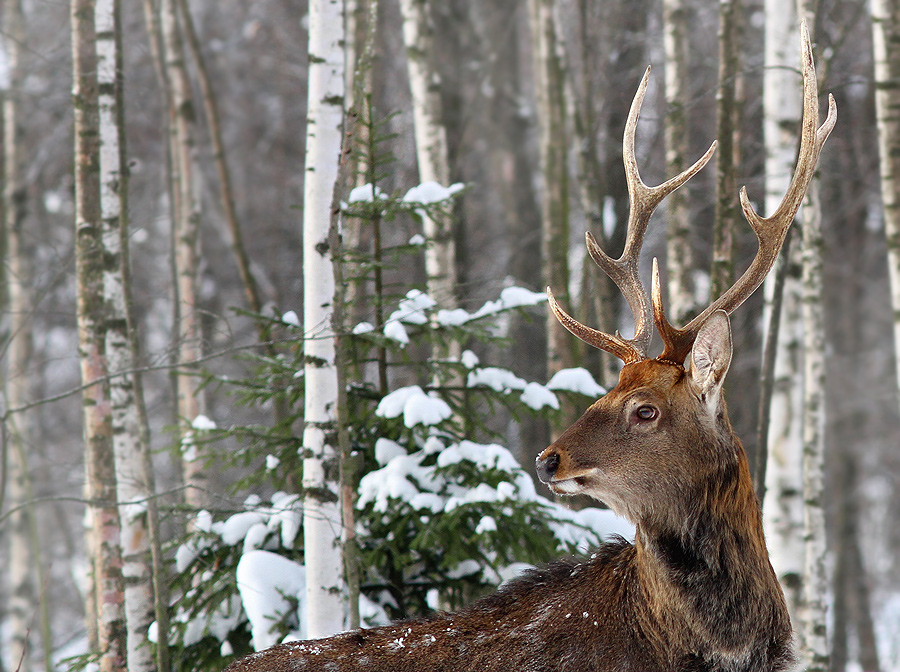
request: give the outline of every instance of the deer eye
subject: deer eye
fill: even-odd
[[[635,412],[635,416],[638,420],[645,421],[650,421],[654,420],[658,417],[659,413],[658,409],[653,406],[644,404],[636,408]]]

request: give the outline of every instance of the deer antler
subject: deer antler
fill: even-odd
[[[762,283],[774,264],[784,242],[788,230],[801,205],[807,188],[813,176],[821,148],[834,127],[837,119],[836,103],[829,93],[828,116],[819,128],[817,79],[808,30],[805,21],[801,26],[801,55],[804,84],[804,105],[798,161],[788,190],[776,211],[768,219],[758,215],[749,202],[745,186],[739,191],[743,213],[759,239],[759,249],[751,265],[733,285],[682,329],[675,329],[664,316],[658,273],[655,262],[652,292],[654,318],[665,345],[661,359],[682,364],[689,353],[700,328],[713,312],[721,309],[729,315],[746,300]]]
[[[646,229],[653,211],[665,197],[680,187],[704,167],[716,149],[715,141],[703,156],[685,171],[656,187],[649,187],[641,179],[635,156],[635,136],[638,118],[651,71],[648,67],[633,100],[626,123],[623,141],[623,154],[630,205],[625,247],[620,259],[613,259],[603,251],[591,233],[586,233],[586,242],[591,258],[617,285],[629,304],[635,323],[635,336],[627,340],[618,333],[611,335],[584,325],[567,314],[555,300],[551,288],[547,288],[550,307],[561,324],[578,338],[592,346],[608,352],[623,360],[626,364],[646,359],[652,333],[653,311],[639,276],[638,261]]]
[[[801,55],[804,84],[804,106],[798,162],[789,189],[774,214],[767,218],[759,216],[749,202],[745,186],[740,191],[741,209],[759,239],[759,249],[754,260],[738,281],[683,328],[677,329],[669,323],[664,314],[657,263],[654,259],[651,307],[638,274],[638,259],[649,220],[654,210],[664,198],[682,185],[705,166],[715,150],[715,141],[697,162],[677,176],[656,187],[649,187],[641,180],[634,154],[635,131],[650,72],[648,67],[633,101],[625,127],[623,153],[630,203],[625,248],[621,257],[614,260],[602,251],[592,235],[587,232],[586,241],[591,257],[617,285],[627,300],[635,320],[635,336],[627,340],[618,333],[611,335],[583,325],[565,312],[556,301],[549,286],[547,291],[551,309],[564,327],[584,342],[615,355],[627,364],[646,359],[651,336],[651,317],[664,341],[664,350],[659,359],[681,363],[685,360],[701,327],[713,312],[720,310],[730,314],[756,290],[772,268],[814,173],[821,149],[836,123],[836,107],[833,96],[829,95],[829,109],[825,122],[819,127],[817,81],[807,25],[801,24]]]

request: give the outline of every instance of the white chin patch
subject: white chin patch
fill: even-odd
[[[583,487],[577,484],[574,479],[561,481],[549,483],[551,490],[557,494],[566,495],[573,495],[582,494],[584,491]]]

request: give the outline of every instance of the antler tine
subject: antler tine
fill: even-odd
[[[564,327],[579,339],[592,346],[610,353],[617,357],[627,364],[646,358],[631,342],[618,335],[610,335],[582,324],[566,313],[557,302],[550,287],[547,287],[547,292],[549,304],[555,316]]]
[[[673,328],[664,317],[658,283],[654,283],[653,292],[654,317],[665,344],[661,359],[683,363],[689,352],[700,328],[713,312],[721,309],[729,315],[746,300],[762,283],[774,264],[795,216],[801,205],[808,186],[814,174],[820,151],[838,119],[834,97],[829,95],[828,114],[823,124],[819,126],[817,79],[808,30],[805,21],[801,24],[801,55],[804,84],[804,105],[799,154],[794,174],[788,190],[776,211],[768,218],[761,217],[750,204],[745,186],[739,191],[743,213],[758,237],[759,249],[754,260],[738,281],[682,329]]]
[[[586,233],[586,242],[591,258],[616,284],[626,299],[635,321],[635,336],[627,340],[618,333],[611,335],[588,327],[576,321],[561,309],[548,288],[551,308],[559,321],[574,335],[588,344],[611,353],[628,363],[647,358],[653,327],[653,312],[639,275],[638,261],[646,229],[653,211],[665,197],[680,187],[704,167],[715,151],[716,143],[712,144],[705,154],[686,170],[658,186],[650,187],[642,181],[635,156],[635,136],[639,115],[648,84],[650,71],[648,66],[633,100],[625,126],[623,142],[623,155],[630,206],[624,251],[618,259],[613,259],[602,250],[593,235]]]

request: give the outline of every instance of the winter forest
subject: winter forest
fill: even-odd
[[[623,250],[630,202],[623,165],[623,131],[633,97],[651,65],[636,138],[636,161],[645,183],[656,185],[690,166],[717,139],[717,152],[707,167],[660,205],[649,226],[639,269],[646,285],[658,257],[669,315],[682,325],[735,281],[757,253],[757,239],[740,211],[739,188],[764,216],[779,206],[795,168],[803,97],[798,40],[803,19],[812,35],[822,119],[832,93],[840,113],[786,245],[766,283],[731,317],[735,352],[725,390],[731,420],[748,453],[774,569],[784,590],[806,670],[900,670],[900,182],[900,0],[252,0],[3,0],[0,4],[0,96],[2,100],[2,403],[0,407],[0,670],[213,671],[269,645],[463,607],[530,566],[591,551],[612,535],[634,536],[632,525],[588,498],[557,498],[534,477],[534,458],[617,380],[620,362],[570,336],[548,309],[546,286],[577,320],[610,333],[635,330],[629,305],[586,252],[586,231],[614,258]]]

